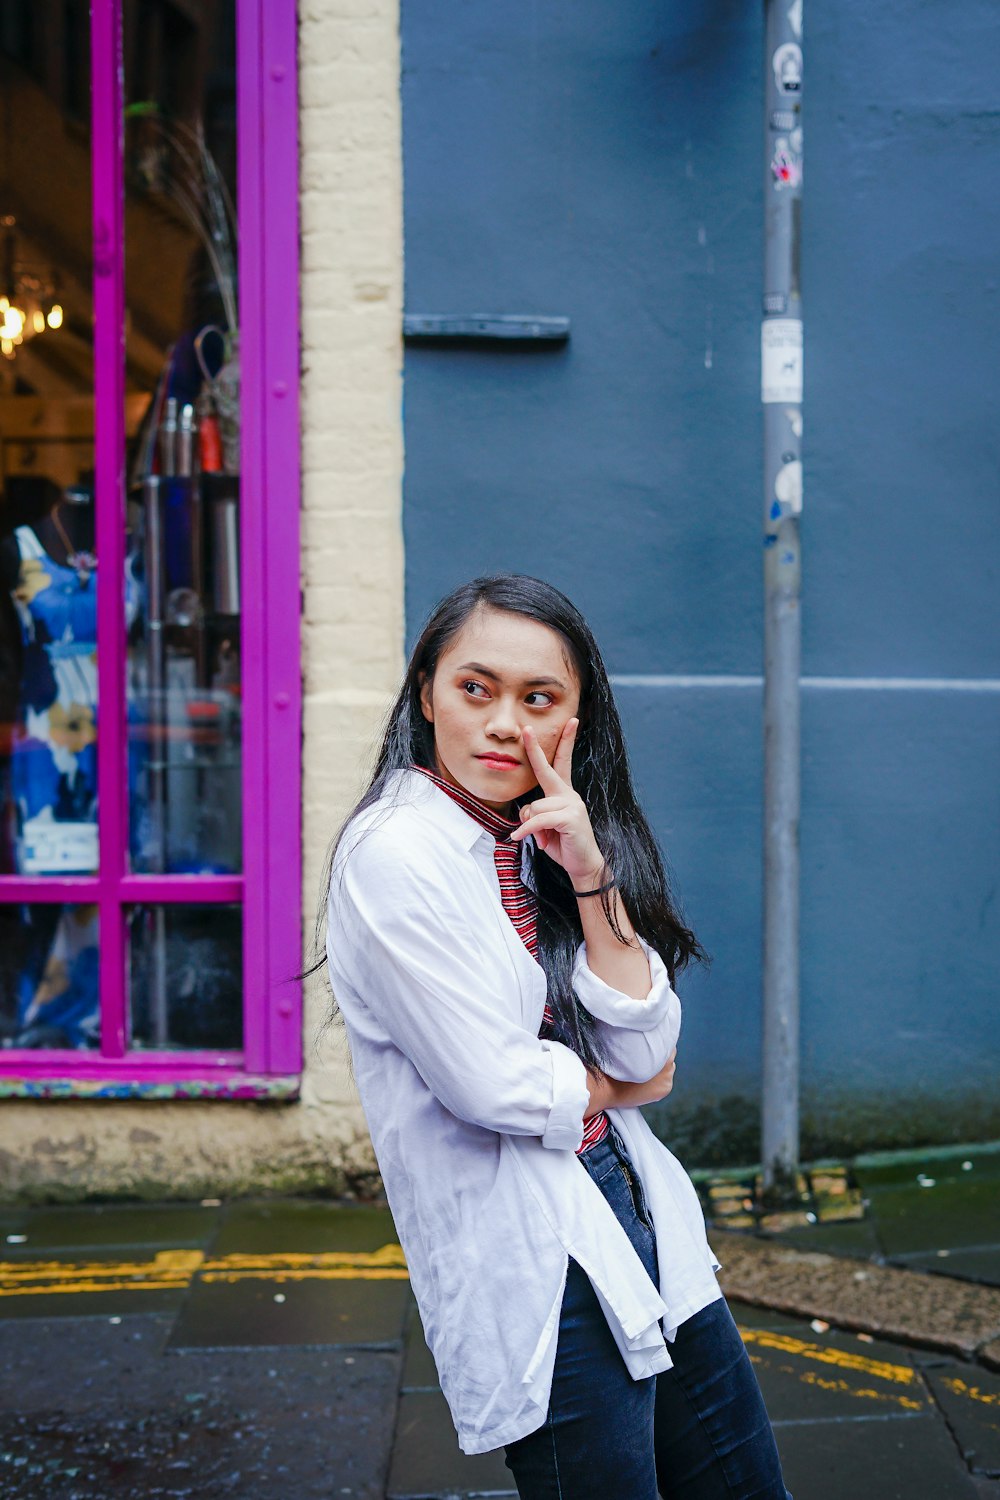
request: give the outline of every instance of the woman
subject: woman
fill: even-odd
[[[503,1448],[522,1500],[670,1500],[673,1496],[786,1498],[775,1444],[752,1369],[719,1287],[696,1193],[680,1165],[653,1135],[638,1107],[670,1092],[680,1015],[674,975],[703,950],[672,909],[660,854],[634,796],[621,729],[601,655],[582,616],[561,592],[532,576],[504,575],[473,580],[440,602],[416,644],[368,786],[334,843],[325,913],[330,978],[348,1035],[355,1077],[426,1335],[464,1452]]]

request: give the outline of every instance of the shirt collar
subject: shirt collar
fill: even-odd
[[[493,836],[430,779],[419,771],[404,767],[393,771],[387,781],[386,790],[402,794],[465,849],[470,850],[480,838],[488,839],[491,845],[496,843]]]
[[[420,774],[431,779],[436,786],[455,802],[499,842],[506,840],[511,832],[519,826],[520,819],[509,819],[492,808],[465,788],[453,785],[435,772],[413,766]]]

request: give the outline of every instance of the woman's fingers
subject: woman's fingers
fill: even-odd
[[[540,848],[544,851],[551,836],[546,825],[541,821],[545,815],[557,816],[559,822],[565,822],[566,804],[565,798],[550,797],[540,799],[519,809],[520,828],[513,830],[509,837],[512,841],[520,842],[520,833],[534,836]]]
[[[560,736],[552,761],[553,767],[565,782],[572,785],[572,754],[580,719],[574,716],[567,721]]]
[[[529,761],[536,776],[539,785],[544,791],[552,793],[562,789],[563,784],[562,779],[549,762],[531,726],[525,726],[522,732],[522,738]]]
[[[543,790],[551,793],[566,787],[572,787],[572,756],[579,720],[575,715],[567,721],[559,737],[551,764],[539,742],[532,726],[526,724],[522,732],[522,738],[529,761]]]
[[[550,796],[552,797],[539,798],[527,804],[520,809],[520,817],[522,821],[531,816],[557,810],[563,809],[568,805],[565,797]]]
[[[545,829],[559,829],[565,824],[567,813],[565,807],[558,809],[554,809],[546,813],[534,814],[522,823],[520,827],[514,830],[510,835],[511,841],[520,841],[522,835],[535,833]]]

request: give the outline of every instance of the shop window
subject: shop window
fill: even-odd
[[[130,1031],[134,1044],[147,1048],[238,1049],[242,1044],[242,958],[241,911],[239,906],[158,905],[134,908],[128,916]]]
[[[6,903],[0,907],[0,1038],[4,1047],[19,1046],[28,1049],[66,1048],[96,1049],[100,1044],[100,1008],[98,998],[98,904]]]
[[[298,660],[297,205],[294,0],[92,0],[36,0],[4,7],[0,31],[0,928],[0,1072],[6,1080],[106,1079],[136,1091],[203,1078],[213,1093],[294,1075],[299,1069],[299,838]]]

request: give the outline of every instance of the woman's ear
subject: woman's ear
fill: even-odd
[[[428,722],[433,723],[432,684],[432,679],[428,678],[426,671],[422,669],[418,674],[418,681],[420,685],[419,693],[422,713]]]

